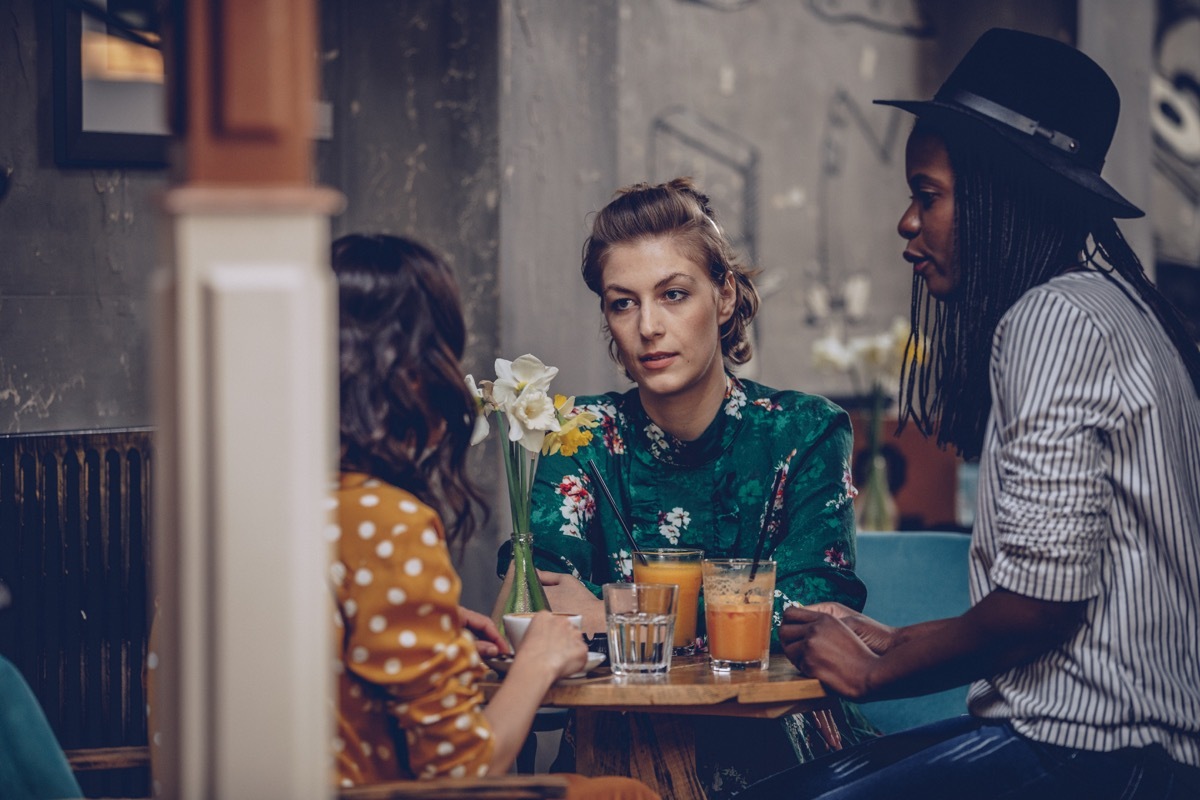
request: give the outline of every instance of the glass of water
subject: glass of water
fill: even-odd
[[[633,583],[610,583],[603,586],[610,663],[613,674],[618,676],[663,674],[669,671],[678,600],[678,586],[665,584]]]

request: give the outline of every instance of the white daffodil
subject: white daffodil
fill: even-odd
[[[472,395],[476,398],[476,413],[470,442],[471,446],[482,443],[491,431],[487,418],[487,411],[484,402],[482,389],[478,387],[472,375],[467,375],[465,380]]]
[[[855,353],[837,336],[830,334],[814,342],[812,350],[814,363],[817,367],[832,369],[839,372],[846,372],[854,366],[855,360]]]
[[[854,362],[871,384],[887,382],[899,373],[905,358],[910,329],[907,321],[898,317],[888,331],[873,335],[850,338],[847,346]]]
[[[551,381],[558,373],[558,368],[545,365],[541,360],[530,354],[525,354],[512,361],[498,358],[495,362],[496,378],[493,387],[493,398],[498,409],[507,411],[528,388],[547,396]]]
[[[508,437],[510,441],[519,442],[524,449],[533,453],[540,452],[546,431],[559,431],[556,409],[549,393],[528,383],[515,398],[504,406],[509,428]],[[495,386],[501,385],[499,377]]]

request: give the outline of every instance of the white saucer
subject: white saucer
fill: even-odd
[[[587,673],[599,667],[606,659],[605,654],[588,651],[587,662],[583,671],[574,674],[568,677],[574,678],[585,677]]]
[[[587,673],[600,666],[607,659],[603,653],[589,652],[584,670],[566,677],[573,678],[585,677]],[[513,663],[513,656],[507,655],[483,659],[488,666],[500,674],[506,673]]]

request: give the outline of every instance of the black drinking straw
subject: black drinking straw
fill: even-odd
[[[621,527],[628,539],[634,554],[643,565],[648,564],[645,555],[639,550],[629,527],[622,515],[615,501],[594,460],[588,459],[587,464],[600,488],[607,499]]]
[[[777,472],[773,484],[772,489],[767,501],[768,505],[763,517],[762,525],[754,553],[752,566],[749,579],[752,583],[756,574],[769,529],[775,517],[776,505],[776,498],[785,474],[785,470],[782,466]]]

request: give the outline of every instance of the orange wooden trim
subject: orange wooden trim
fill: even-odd
[[[64,752],[73,771],[107,770],[146,767],[150,765],[149,746],[133,746],[129,747],[88,748],[68,750]]]
[[[163,209],[170,215],[236,213],[265,213],[311,212],[315,214],[332,215],[340,213],[345,205],[345,196],[333,188],[289,185],[279,186],[256,186],[204,185],[191,184],[170,190],[162,196]]]
[[[176,83],[186,86],[185,128],[179,132],[178,179],[186,183],[236,185],[312,184],[313,120],[317,89],[317,29],[315,0],[190,0],[186,4],[184,81]],[[276,24],[281,15],[285,21],[282,30]]]
[[[287,0],[223,0],[219,5],[218,39],[215,44],[218,89],[216,115],[222,133],[230,136],[283,137],[290,121],[286,90],[290,86],[288,50],[263,40],[264,33],[283,41],[292,39],[294,23],[289,11],[297,5]]]
[[[398,781],[339,790],[339,800],[406,800],[419,798],[433,800],[536,800],[540,798],[562,798],[566,796],[568,782],[562,777],[547,775],[505,775],[478,779],[443,779],[424,781]]]

